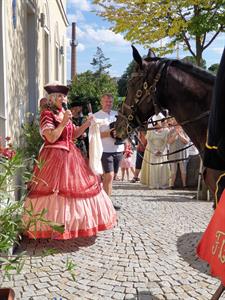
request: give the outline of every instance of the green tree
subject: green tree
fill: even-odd
[[[133,68],[135,64],[134,60],[132,61],[131,61],[125,71],[121,77],[118,81],[118,93],[120,97],[124,97],[126,96],[127,88],[127,83],[130,76],[132,72]]]
[[[97,47],[97,49],[96,53],[93,58],[92,62],[90,63],[94,68],[97,74],[100,74],[107,73],[108,75],[108,71],[107,70],[112,66],[109,62],[109,58],[106,58],[101,48],[99,47]]]
[[[194,57],[192,56],[185,56],[185,57],[181,59],[181,61],[191,63],[194,65],[196,65],[196,61]],[[204,59],[202,59],[200,63],[200,67],[203,67],[201,68],[206,69],[206,60]]]
[[[218,74],[217,73],[219,67],[219,64],[217,63],[213,64],[207,69],[210,71],[214,73],[214,74]]]
[[[188,50],[195,59],[196,64],[200,66],[203,52],[225,28],[225,0],[154,0],[138,0],[134,1],[122,0],[93,0],[93,4],[99,4],[101,9],[97,12],[100,16],[113,23],[113,31],[117,33],[121,32],[125,34],[125,39],[134,43],[142,44],[146,47],[151,47],[161,55],[173,52],[175,45],[180,42],[184,47],[184,50]],[[164,44],[157,48],[153,48],[154,42],[162,41]],[[194,40],[194,45],[190,42]]]
[[[93,72],[88,70],[88,71],[78,74],[76,79],[72,83],[72,85],[68,97],[70,102],[72,103],[77,101],[77,97],[79,97],[83,103],[84,113],[88,112],[87,111],[87,104],[89,101],[92,105],[93,113],[99,109],[100,98],[103,93],[107,92],[112,94],[117,99],[117,82],[107,74],[103,73],[98,76]]]

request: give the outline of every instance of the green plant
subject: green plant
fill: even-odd
[[[9,142],[11,138],[6,138],[7,144],[6,146],[3,145],[3,141],[1,138],[0,149],[0,251],[1,255],[0,259],[1,271],[4,276],[10,277],[10,272],[15,269],[18,273],[22,268],[23,264],[22,255],[17,256],[13,256],[7,255],[14,244],[19,242],[21,232],[24,228],[23,223],[21,216],[23,209],[23,205],[21,200],[17,202],[13,201],[14,197],[14,191],[19,187],[15,185],[15,175],[22,166],[22,157],[20,153],[16,153],[15,149],[12,146]]]
[[[66,265],[66,269],[70,274],[74,282],[76,280],[75,267],[76,266],[72,260],[67,257]]]
[[[224,32],[225,16],[225,11],[224,0],[219,0],[211,1],[207,0],[201,1],[184,0],[160,1],[146,1],[108,0],[93,0],[93,4],[98,4],[96,7],[97,13],[106,20],[112,23],[111,29],[116,33],[123,33],[125,39],[134,44],[142,45],[146,48],[152,47],[160,56],[173,52],[178,45],[189,52],[195,58],[197,66],[200,66],[203,56],[204,51],[209,47],[218,36]]]
[[[0,260],[0,271],[3,275],[2,277],[6,276],[10,278],[11,272],[12,271],[20,272],[23,266],[23,252],[19,255],[11,255],[12,249],[15,244],[19,244],[23,233],[27,231],[32,225],[35,229],[38,221],[50,226],[52,229],[61,233],[64,231],[64,226],[45,219],[45,214],[48,212],[44,209],[38,213],[34,213],[33,207],[25,208],[24,205],[24,199],[27,193],[26,187],[23,185],[17,185],[15,179],[19,172],[22,177],[24,173],[26,180],[30,181],[32,174],[27,171],[25,173],[25,166],[28,160],[24,158],[23,151],[16,151],[9,142],[10,138],[6,138],[7,146],[4,146],[2,139],[0,145],[0,251],[1,255]],[[21,192],[19,201],[15,201],[15,195],[14,193],[18,188]]]
[[[68,95],[69,102],[72,104],[77,101],[77,97],[82,102],[84,111],[83,109],[84,114],[88,113],[87,108],[87,103],[91,103],[93,112],[96,112],[100,107],[100,99],[103,93],[111,93],[116,100],[117,96],[117,81],[108,74],[103,73],[97,74],[91,71],[86,71],[86,72],[79,74],[73,82],[70,91]]]
[[[40,148],[43,143],[43,140],[40,134],[39,129],[39,115],[35,115],[30,121],[29,119],[23,124],[22,131],[23,148],[24,156],[29,158],[30,157],[35,156],[33,157],[37,157],[38,153]]]

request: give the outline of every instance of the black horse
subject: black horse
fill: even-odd
[[[127,137],[129,132],[135,128],[144,124],[154,114],[164,109],[168,109],[171,116],[174,116],[184,129],[203,157],[206,140],[209,114],[210,107],[212,99],[213,88],[215,80],[215,76],[208,72],[191,64],[184,63],[178,60],[150,57],[143,59],[133,45],[133,57],[137,64],[128,83],[128,91],[117,121],[115,125],[118,137],[123,139]],[[216,182],[222,171],[207,168],[205,180],[211,191],[214,195],[216,188]]]
[[[198,149],[203,159],[204,150],[207,138],[207,132],[210,106],[211,106],[215,77],[211,74],[199,68],[189,64],[184,63],[178,60],[165,59],[153,57],[148,57],[143,60],[134,46],[133,49],[133,58],[137,63],[136,68],[132,74],[128,84],[128,89],[126,98],[121,110],[115,126],[118,137],[122,139],[126,138],[132,130],[140,126],[143,126],[152,115],[164,109],[168,109],[170,115],[176,118]],[[215,192],[217,179],[224,171],[220,169],[216,170],[215,169],[207,168],[205,181],[213,193]],[[217,80],[217,88],[214,92],[214,99],[212,109],[215,108],[215,98],[219,93],[222,98],[218,101],[225,104],[225,95],[224,90],[225,80],[223,75],[223,82]],[[220,124],[220,122],[209,129],[214,133],[213,142],[221,137],[215,132]],[[224,290],[224,286],[221,284],[212,299],[217,300]],[[217,119],[222,118],[224,124],[224,118],[225,110],[221,113],[217,107]],[[223,95],[216,91],[222,91]],[[212,112],[209,117],[212,119]],[[225,141],[223,147],[225,151]]]
[[[170,115],[175,117],[180,124],[186,121],[190,121],[197,118],[196,122],[188,122],[182,126],[201,153],[205,146],[207,126],[208,124],[208,113],[210,106],[212,97],[212,93],[215,77],[211,74],[190,64],[184,63],[178,60],[173,60],[148,57],[143,60],[134,46],[133,49],[133,58],[137,63],[136,68],[132,74],[128,84],[128,89],[126,99],[116,123],[116,128],[117,136],[121,138],[126,138],[127,134],[127,130],[137,127],[145,123],[154,113],[168,108]],[[201,119],[202,112],[205,113]]]

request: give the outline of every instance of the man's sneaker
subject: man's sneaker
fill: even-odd
[[[133,178],[130,182],[130,183],[134,183],[140,180],[138,179],[140,178],[133,177]]]

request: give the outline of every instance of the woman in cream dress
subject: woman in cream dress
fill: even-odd
[[[162,127],[160,120],[165,117],[161,114],[157,114],[159,115],[154,115],[152,119],[154,122],[158,121],[156,125],[154,126],[155,130],[149,130],[146,136],[147,144],[144,156],[141,174],[141,183],[146,185],[152,189],[169,188],[169,164],[158,164],[167,160],[167,156],[161,156],[167,153],[167,143],[169,131],[168,128]],[[158,163],[155,165],[151,165],[151,163]]]

